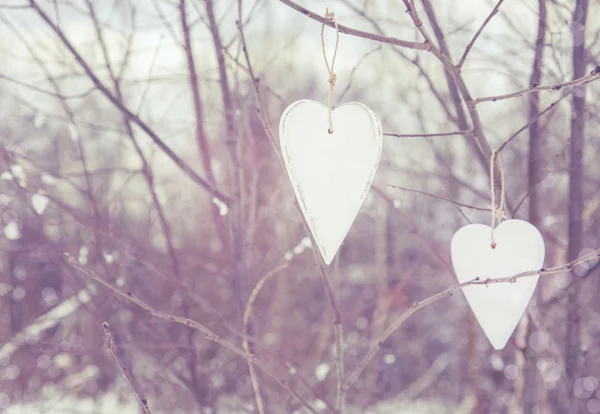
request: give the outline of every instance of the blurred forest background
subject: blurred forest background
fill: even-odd
[[[0,0],[0,342],[0,412],[14,413],[141,413],[145,400],[153,413],[523,413],[527,414],[600,413],[600,265],[593,259],[562,273],[542,276],[527,312],[505,350],[493,351],[460,292],[418,311],[377,348],[377,341],[410,305],[456,284],[448,252],[453,233],[466,223],[490,223],[490,151],[502,146],[508,216],[529,220],[541,230],[546,244],[546,267],[565,264],[600,247],[599,82],[592,82],[600,70],[600,0],[413,0],[297,0]],[[385,134],[382,158],[373,187],[334,263],[326,269],[343,332],[335,322],[320,264],[296,208],[286,172],[279,161],[277,128],[281,112],[295,100],[306,98],[327,102],[328,76],[321,50],[320,22],[327,6],[341,25],[373,34],[372,39],[340,33],[333,104],[359,100],[379,114]],[[357,367],[364,368],[351,386],[338,380],[342,359],[347,380]],[[325,27],[326,44],[331,52],[336,31]],[[373,345],[378,353],[363,366],[358,365]],[[111,347],[101,323],[108,322]],[[465,61],[460,59],[469,43],[472,47]],[[517,92],[513,96],[474,100]]]

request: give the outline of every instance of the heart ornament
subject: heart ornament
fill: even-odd
[[[482,280],[510,277],[526,271],[539,270],[543,265],[545,253],[545,245],[541,234],[536,227],[526,221],[514,219],[505,221],[494,229],[494,241],[497,245],[492,249],[491,227],[481,224],[471,224],[463,227],[456,232],[451,243],[451,255],[454,268],[460,283],[468,282],[478,277]],[[472,285],[464,288],[463,292],[477,320],[494,348],[499,350],[504,348],[526,309],[536,287],[539,275],[519,279],[514,283],[503,283],[491,285]]]
[[[374,112],[361,103],[348,103],[340,106],[332,112],[333,133],[329,135],[329,108],[321,103],[310,100],[302,100],[294,103],[287,108],[281,117],[279,129],[281,151],[293,190],[315,241],[326,264],[330,264],[345,238],[363,203],[371,185],[380,159],[382,148],[382,130],[380,121]]]

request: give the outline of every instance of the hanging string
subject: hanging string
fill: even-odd
[[[326,8],[325,17],[327,19],[333,21],[336,31],[336,40],[334,52],[332,60],[330,65],[326,55],[324,36],[324,31],[325,23],[323,23],[321,32],[322,48],[324,58],[327,68],[329,75],[328,83],[329,83],[328,105],[329,111],[329,126],[328,133],[331,134],[333,133],[332,117],[332,103],[333,89],[336,83],[336,75],[334,72],[334,66],[336,58],[339,40],[339,31],[337,23],[333,12],[329,12],[328,8]]]
[[[496,150],[492,150],[492,153],[490,163],[490,178],[491,200],[491,211],[492,215],[491,228],[491,240],[492,242],[491,247],[495,249],[496,245],[494,238],[494,231],[496,220],[500,221],[506,217],[504,210],[505,195],[504,186],[504,174],[502,164]],[[495,197],[495,164],[497,161],[500,174],[500,200],[498,208],[496,208]]]

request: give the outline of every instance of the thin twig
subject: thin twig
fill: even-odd
[[[129,118],[123,114],[123,123],[130,139],[142,163],[142,172],[149,190],[153,204],[159,218],[160,226],[166,241],[168,255],[170,257],[174,275],[176,280],[181,280],[181,275],[179,262],[173,244],[171,227],[167,219],[157,194],[156,187],[151,165],[148,162],[135,136],[134,130]],[[121,88],[121,82],[122,72],[127,65],[127,60],[131,56],[128,51],[124,56],[120,73],[116,74],[111,65],[107,46],[104,38],[102,26],[99,21],[93,4],[91,0],[86,0],[91,18],[95,27],[98,40],[99,41],[107,70],[113,83],[115,96],[125,106]],[[191,373],[193,388],[197,388],[196,359],[197,358],[195,350],[191,349],[189,353],[189,368]],[[194,330],[188,327],[186,334],[191,344],[193,338]],[[182,309],[185,317],[189,316],[189,307],[185,302]],[[209,174],[210,182],[214,184],[214,178]],[[217,220],[216,224],[218,229],[221,222]],[[218,211],[215,216],[219,218]]]
[[[344,410],[344,396],[342,392],[342,386],[344,379],[343,350],[343,328],[338,307],[336,303],[330,277],[316,249],[312,249],[316,261],[319,267],[321,277],[334,317],[333,325],[335,342],[333,361],[336,368],[336,393],[335,410],[337,414],[342,414]],[[323,35],[325,24],[322,25],[321,31],[321,35],[323,54],[329,75],[329,92],[328,96],[329,114],[329,134],[333,134],[332,113],[332,95],[336,80],[336,76],[334,70],[334,66],[336,58],[339,40],[339,26],[335,18],[334,14],[326,10],[325,18],[333,21],[336,32],[336,39],[335,48],[331,63],[328,62]],[[311,230],[306,225],[308,233]],[[297,208],[299,209],[298,203]]]
[[[89,162],[82,139],[76,139],[76,145],[82,168],[85,185],[83,192],[87,197],[93,213],[94,226],[92,230],[94,234],[96,253],[101,256],[103,249],[104,241],[101,235],[100,230],[102,219],[98,201],[94,191],[93,181],[89,167]],[[29,43],[12,22],[6,20],[1,14],[0,18],[13,31],[25,46],[31,56],[43,71],[47,81],[52,85],[57,96],[63,95],[60,85],[52,75],[42,60],[35,52],[33,46]],[[75,130],[78,137],[81,137],[81,131],[77,121],[75,113],[70,104],[66,100],[59,99],[59,103],[68,119],[70,124]],[[107,270],[105,261],[101,261],[101,265]]]
[[[108,323],[103,321],[102,326],[107,338],[107,343],[108,349],[124,376],[133,390],[142,408],[146,414],[150,414],[151,413],[146,399],[142,397],[141,393],[138,389],[134,383],[128,370],[121,362],[118,357],[116,353],[113,336]]]
[[[494,102],[498,101],[522,96],[530,93],[548,90],[557,91],[566,88],[579,86],[590,82],[600,78],[600,66],[597,66],[590,74],[578,79],[566,82],[549,85],[538,86],[534,84],[527,88],[512,93],[501,95],[490,96],[479,98],[477,98],[473,101],[475,105],[484,102]]]
[[[549,311],[552,307],[560,303],[564,297],[559,293],[563,292],[561,290],[554,295],[546,301],[542,303],[539,307],[545,312]],[[587,280],[597,272],[600,270],[600,261],[593,266],[587,270],[585,274],[580,277],[582,281]]]
[[[401,401],[404,400],[413,400],[435,383],[439,377],[453,360],[450,350],[437,357],[427,370],[416,380],[405,388],[396,398]]]
[[[158,135],[152,128],[126,107],[116,97],[102,82],[87,62],[77,50],[65,34],[41,7],[37,4],[36,0],[31,0],[31,6],[59,38],[63,44],[69,51],[94,85],[113,105],[133,122],[141,128],[152,140],[179,168],[183,172],[193,181],[210,192],[213,196],[217,197],[228,205],[232,203],[232,199],[228,196],[221,192],[211,183],[199,176],[192,167],[188,164],[171,149]]]
[[[469,130],[465,131],[457,131],[453,132],[435,133],[413,134],[405,134],[387,133],[383,133],[384,136],[388,136],[400,138],[414,138],[437,137],[453,136],[464,135],[468,135],[473,133],[473,130]]]
[[[329,276],[317,249],[313,248],[312,251],[319,270],[319,274],[324,287],[327,298],[331,309],[334,316],[332,324],[334,333],[335,343],[333,362],[336,368],[336,395],[335,410],[337,414],[342,414],[344,410],[345,394],[343,391],[344,374],[343,355],[343,328],[340,313],[335,298],[332,285]],[[302,223],[307,233],[312,236],[307,221],[304,219],[298,203],[294,203],[302,219]],[[313,246],[317,245],[313,238]]]
[[[137,297],[131,292],[122,290],[114,284],[103,279],[92,271],[81,265],[68,253],[64,253],[63,257],[66,263],[85,275],[123,297],[134,303],[146,311],[151,315],[167,321],[181,324],[190,327],[199,331],[209,340],[219,344],[234,353],[252,363],[273,379],[291,394],[305,407],[313,414],[318,414],[316,410],[296,392],[289,387],[285,381],[279,378],[269,369],[253,357],[248,357],[244,349],[240,348],[232,343],[221,337],[203,325],[193,320],[165,313],[156,309]]]
[[[340,94],[338,98],[337,97],[337,102],[342,102],[342,101],[346,94],[350,89],[352,85],[353,80],[355,73],[364,61],[371,55],[376,52],[380,51],[382,46],[381,45],[365,53],[357,62],[352,69],[349,76],[349,80],[344,89]]]
[[[242,315],[248,289],[247,273],[242,259],[244,252],[243,234],[244,216],[244,195],[242,191],[244,173],[241,162],[239,130],[238,132],[235,122],[235,105],[229,85],[228,71],[226,66],[219,26],[215,13],[213,0],[205,0],[206,11],[210,30],[214,45],[219,77],[219,84],[224,111],[225,121],[226,143],[231,161],[231,180],[234,203],[229,213],[230,235],[230,249],[234,282],[233,289],[237,296],[239,315]]]
[[[150,193],[154,207],[159,217],[160,226],[166,241],[168,255],[170,257],[173,269],[173,274],[177,280],[181,279],[179,262],[172,241],[172,231],[157,194],[152,168],[148,162],[136,138],[130,119],[126,115],[122,115],[123,123],[130,139],[142,163],[142,172]],[[131,54],[130,53],[130,42],[128,42],[128,49],[124,56],[121,64],[121,68],[118,73],[114,71],[110,62],[108,50],[103,33],[103,29],[95,11],[94,5],[91,0],[86,0],[91,18],[94,24],[98,41],[100,44],[107,71],[113,83],[115,96],[124,106],[125,104],[122,93],[121,84],[121,80]],[[192,380],[192,388],[197,389],[198,383],[196,369],[196,362],[197,356],[195,351],[192,347],[189,352],[189,358],[188,363]],[[194,329],[188,328],[186,333],[190,345],[194,334]],[[182,305],[184,316],[188,318],[189,312],[189,305],[185,303]],[[210,173],[208,176],[211,183],[216,183]],[[134,13],[132,19],[132,25],[135,25]],[[138,108],[137,113],[142,102],[141,99]],[[219,221],[214,224],[221,224]]]
[[[406,7],[408,13],[417,29],[430,46],[430,51],[442,64],[451,78],[448,82],[450,88],[457,87],[463,102],[466,104],[473,129],[473,137],[477,148],[473,148],[487,175],[489,172],[489,161],[492,151],[490,144],[486,138],[485,133],[477,108],[473,103],[473,99],[459,68],[454,65],[448,55],[448,53],[444,53],[439,47],[435,45],[432,39],[420,18],[413,4],[408,0],[402,0]],[[423,0],[423,3],[428,5],[425,11],[429,11],[430,19],[434,18],[430,2]],[[462,106],[457,104],[457,111],[462,111]],[[432,19],[432,23],[437,27],[437,22]],[[467,127],[461,127],[462,131]],[[441,29],[438,28],[440,32],[441,36]],[[495,173],[499,173],[497,169]]]
[[[390,187],[399,189],[404,191],[417,193],[429,196],[435,198],[447,201],[458,206],[475,210],[482,211],[491,211],[491,208],[479,207],[470,205],[459,202],[446,197],[433,194],[420,190],[410,189],[395,185],[387,185]]]
[[[447,272],[451,276],[453,280],[457,280],[453,268],[444,258],[440,252],[435,246],[432,241],[426,238],[418,229],[411,217],[400,209],[400,205],[380,188],[376,185],[372,185],[372,190],[382,198],[385,202],[394,207],[402,217],[409,230],[423,243],[440,264]]]
[[[426,42],[412,42],[390,37],[383,36],[351,28],[338,24],[338,28],[340,33],[363,38],[402,47],[419,50],[429,50],[430,48]],[[335,28],[334,22],[330,20],[297,4],[291,0],[278,0],[282,3],[310,18],[320,23]]]
[[[188,77],[192,98],[195,126],[195,136],[204,173],[207,181],[213,185],[217,183],[213,169],[212,150],[205,129],[204,109],[202,103],[200,85],[198,78],[192,44],[190,29],[187,18],[186,4],[185,0],[180,0],[178,7],[179,11],[179,18],[184,41],[184,51],[186,59],[188,72]],[[213,224],[220,240],[222,244],[226,245],[228,236],[224,222],[220,216],[220,207],[215,203],[211,203],[211,211]]]
[[[470,281],[462,283],[446,289],[421,301],[414,302],[411,307],[404,312],[379,336],[366,354],[346,380],[343,386],[344,391],[347,392],[353,385],[359,377],[362,372],[377,353],[382,346],[385,340],[403,324],[411,315],[427,306],[432,304],[443,298],[453,296],[456,292],[461,290],[468,286],[475,285],[482,285],[489,286],[494,284],[511,283],[516,283],[518,279],[534,276],[539,276],[560,273],[565,271],[569,271],[577,265],[600,256],[600,248],[594,251],[566,264],[547,269],[531,270],[507,277],[495,279],[488,278],[484,279],[478,277]]]
[[[169,321],[178,323],[195,328],[204,334],[206,338],[221,345],[242,357],[246,358],[245,352],[240,348],[228,341],[222,338],[203,325],[188,318],[183,318],[167,314],[154,308],[134,295],[132,292],[122,290],[114,284],[105,280],[87,268],[81,265],[69,254],[65,252],[64,257],[67,263],[87,276],[118,294],[128,299],[142,308],[152,315]]]
[[[258,79],[255,75],[253,67],[251,63],[250,56],[245,38],[241,15],[242,5],[242,0],[238,0],[238,9],[239,13],[237,22],[238,30],[240,34],[240,39],[242,43],[242,47],[247,65],[247,69],[251,79],[254,91],[257,106],[256,109],[259,119],[268,139],[282,166],[285,164],[279,148],[278,141],[270,126],[262,103],[262,99],[258,83]]]
[[[2,4],[1,6],[0,4],[0,9],[9,9],[15,10],[24,9],[28,9],[30,6],[26,4],[22,5],[10,5]]]
[[[491,19],[497,14],[500,7],[504,0],[499,0],[495,7],[485,20],[472,39],[467,46],[459,62],[456,67],[460,70],[461,69],[469,53],[480,35]]]
[[[203,298],[195,292],[185,280],[180,280],[165,274],[150,264],[139,257],[128,253],[126,248],[132,246],[125,246],[122,241],[109,234],[105,231],[100,230],[103,236],[111,240],[116,246],[120,245],[123,251],[131,258],[142,263],[149,272],[162,278],[183,291],[193,299],[196,303],[201,305],[203,309],[207,309],[211,314],[213,318],[217,321],[232,334],[244,340],[244,335],[239,328],[236,328],[223,318],[222,315]],[[94,230],[93,225],[84,218],[83,212],[67,204],[50,194],[45,195],[50,199],[51,203],[67,214],[72,217],[72,219],[86,228]],[[254,344],[274,362],[284,369],[289,370],[290,362],[284,359],[279,359],[270,349],[255,341]],[[314,393],[314,389],[305,379],[296,373],[293,377],[310,392]],[[51,173],[34,164],[28,158],[22,158],[29,162],[33,168],[40,172]],[[6,150],[0,146],[0,153],[5,152],[11,156],[22,156]],[[28,186],[30,195],[36,194]],[[325,404],[329,407],[332,406],[324,399]],[[249,337],[250,342],[255,340],[251,337]],[[64,179],[62,176],[56,178]]]
[[[49,91],[26,82],[22,82],[18,80],[8,76],[0,74],[0,78],[12,83],[27,88],[36,92],[55,97],[61,100],[82,99],[87,97],[97,89],[95,87],[89,88],[83,92],[75,94],[69,95],[58,94],[57,92]]]
[[[243,326],[242,330],[244,335],[243,343],[243,347],[248,357],[252,359],[253,355],[248,338],[249,323],[253,305],[259,293],[268,279],[269,279],[288,267],[289,262],[286,262],[281,265],[273,269],[260,278],[252,291],[245,308],[243,318]],[[261,396],[259,384],[254,364],[250,359],[247,360],[256,401],[259,414],[264,414],[264,404]]]
[[[130,119],[124,114],[122,120],[124,127],[131,142],[142,163],[141,171],[150,192],[153,204],[158,216],[162,231],[166,241],[167,249],[169,255],[176,280],[181,280],[180,268],[172,240],[172,233],[171,228],[165,214],[165,210],[160,203],[151,166],[148,161],[135,135]],[[97,39],[100,44],[106,67],[113,84],[116,99],[125,106],[121,88],[121,74],[117,75],[112,68],[110,61],[108,50],[104,36],[102,27],[95,12],[94,6],[91,0],[87,0],[88,7],[96,32]],[[127,63],[124,57],[123,68]],[[127,52],[126,57],[131,56]]]
[[[345,399],[345,395],[342,391],[345,374],[344,361],[343,336],[343,328],[340,320],[334,323],[335,349],[334,362],[336,366],[336,402],[335,407],[337,413],[342,414],[344,411]]]
[[[334,316],[333,324],[336,341],[336,354],[334,358],[334,363],[337,369],[338,392],[336,398],[336,408],[339,412],[343,411],[344,395],[342,391],[341,392],[344,373],[343,362],[343,332],[340,315],[335,299],[332,288],[322,261],[318,255],[316,249],[312,249],[322,282],[325,288],[327,297]],[[260,89],[251,64],[250,58],[243,30],[241,14],[241,0],[238,0],[238,8],[240,12],[237,23],[248,68],[248,72],[251,77],[255,93],[255,97],[257,102],[257,111],[263,128],[282,166],[284,166],[284,162],[275,136],[266,118],[261,98]],[[298,204],[294,203],[305,229],[306,233],[312,237],[310,230]]]
[[[548,112],[554,109],[558,103],[570,95],[574,90],[574,89],[562,95],[558,100],[553,102],[545,109],[536,116],[534,117],[522,127],[512,135],[504,142],[499,146],[495,153],[500,153],[508,144],[522,132],[529,128],[529,127],[541,117]]]
[[[409,57],[402,49],[396,48],[391,49],[403,59],[414,65],[419,71],[421,76],[424,78],[435,97],[448,118],[450,120],[455,124],[459,124],[459,120],[450,110],[447,104],[447,100],[440,92],[437,88],[430,75],[425,70],[419,59],[419,55],[415,55],[414,57]],[[370,23],[379,35],[385,35],[382,26],[373,18],[369,16],[360,8],[349,1],[345,0],[344,4],[362,18]],[[457,110],[460,114],[459,116],[464,123],[465,127],[467,126],[462,110],[462,106],[458,106]]]

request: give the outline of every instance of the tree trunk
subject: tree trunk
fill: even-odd
[[[541,175],[540,166],[541,152],[541,132],[539,122],[535,121],[531,126],[529,130],[528,175],[528,183],[529,205],[528,216],[530,223],[539,228],[541,224],[539,207],[540,199],[537,189]],[[538,406],[538,382],[537,359],[535,353],[525,351],[524,373],[523,409],[523,414],[533,414]],[[544,43],[547,25],[546,16],[546,0],[539,0],[539,11],[538,28],[535,47],[534,59],[529,86],[541,84],[544,50]],[[540,111],[539,96],[536,92],[528,95],[529,107],[529,119],[533,119]],[[527,323],[525,347],[527,351],[527,341],[535,328],[534,323]],[[539,286],[535,298],[541,299]]]
[[[585,90],[583,86],[573,92],[573,110],[571,120],[571,135],[569,177],[568,226],[568,260],[573,260],[578,257],[582,247],[582,237],[583,195],[582,191],[583,173],[583,158],[585,119]],[[581,323],[578,303],[577,303],[581,287],[581,282],[576,274],[572,269],[571,274],[572,281],[568,289],[568,299],[566,337],[566,353],[565,357],[566,371],[566,390],[571,409],[576,410],[576,398],[572,391],[573,384],[580,374],[581,334]],[[585,76],[585,29],[588,7],[588,0],[577,0],[572,23],[573,45],[573,79]]]

